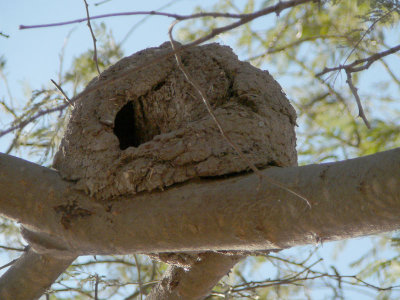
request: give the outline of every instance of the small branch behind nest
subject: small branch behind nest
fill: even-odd
[[[59,92],[63,95],[64,99],[70,106],[74,107],[74,104],[73,103],[60,86],[52,79],[50,79],[51,81],[55,86]]]
[[[365,115],[357,89],[354,85],[352,81],[352,77],[351,72],[346,70],[347,79],[346,82],[349,86],[351,91],[354,96],[355,97],[358,108],[359,111],[358,116],[362,118],[368,129],[371,129],[370,123],[369,122]]]
[[[94,50],[93,59],[96,65],[96,67],[99,75],[101,73],[98,64],[97,54],[97,50],[96,41],[97,41],[92,28],[91,26],[90,19],[89,11],[87,2],[88,1],[84,0],[87,16],[87,26],[89,27],[93,41],[94,46]]]
[[[176,41],[174,40],[172,32],[174,27],[181,21],[175,20],[171,25],[168,31],[171,45],[177,62],[178,68],[181,70],[189,84],[191,84],[196,91],[197,91],[206,107],[208,112],[217,126],[222,136],[228,143],[249,166],[253,172],[257,174],[259,178],[258,190],[263,178],[269,183],[285,190],[291,193],[305,201],[311,209],[311,203],[303,196],[297,193],[286,187],[282,184],[270,178],[265,178],[255,164],[245,156],[238,146],[229,136],[225,131],[215,114],[210,103],[202,89],[197,83],[190,75],[187,71],[183,64],[181,60],[180,54],[177,52]]]

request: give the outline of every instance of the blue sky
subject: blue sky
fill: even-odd
[[[40,88],[42,86],[50,86],[50,78],[56,79],[60,67],[59,54],[63,46],[68,33],[73,30],[65,51],[64,69],[68,69],[74,57],[93,47],[91,36],[87,26],[83,23],[59,27],[24,30],[18,30],[19,25],[30,25],[65,21],[85,17],[85,8],[82,0],[70,0],[66,1],[56,0],[26,0],[8,1],[2,0],[0,4],[0,31],[11,36],[7,39],[0,36],[0,54],[6,58],[7,62],[5,70],[16,105],[23,99],[30,89]],[[123,47],[125,55],[129,55],[137,51],[148,47],[157,46],[168,39],[167,31],[172,20],[164,17],[153,17],[130,35]],[[91,15],[128,11],[155,10],[169,2],[160,0],[140,1],[115,0],[99,6],[91,5],[99,1],[89,1]],[[370,247],[376,239],[363,238],[348,241],[345,252],[338,265],[340,269],[350,272],[347,266],[349,262],[359,257],[360,252]],[[103,20],[112,31],[117,41],[121,40],[129,31],[133,25],[143,18],[142,16],[110,18]],[[191,13],[196,4],[209,6],[218,1],[204,0],[200,1],[190,0],[181,0],[170,6],[167,11],[179,13]],[[336,244],[328,243],[322,246],[321,255],[327,259],[327,264],[335,263],[329,259]],[[6,97],[7,93],[3,82],[0,80],[0,97]],[[3,137],[0,141],[0,151],[4,151],[8,139]],[[4,126],[5,122],[0,111],[0,126]],[[314,246],[308,246],[300,249],[310,249]],[[394,254],[389,248],[387,255]],[[299,248],[291,250],[294,254]]]

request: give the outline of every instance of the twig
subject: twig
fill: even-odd
[[[348,71],[352,73],[357,72],[368,69],[374,62],[384,57],[394,53],[398,51],[400,51],[400,44],[387,50],[382,52],[376,53],[366,58],[362,59],[355,60],[355,61],[349,64],[345,65],[340,65],[336,67],[328,68],[324,68],[321,72],[316,74],[317,78],[318,77],[330,72],[344,70]],[[357,66],[361,64],[364,64],[360,66]]]
[[[145,15],[145,16],[135,23],[120,41],[120,45],[124,44],[130,35],[149,18],[153,16],[151,15]],[[160,11],[170,6],[177,1],[175,0],[171,0],[171,1],[156,9],[156,11]]]
[[[70,106],[74,107],[74,104],[73,103],[66,94],[61,87],[62,86],[59,86],[52,78],[51,81],[55,86],[59,92],[63,95],[64,99]]]
[[[241,18],[249,14],[235,14],[227,13],[207,12],[199,13],[188,15],[182,15],[170,13],[154,11],[137,11],[133,12],[127,12],[104,14],[91,17],[91,20],[98,19],[113,17],[127,16],[142,15],[147,15],[162,16],[176,19],[177,20],[186,20],[198,18],[208,17],[212,17],[216,18],[218,17],[231,18]],[[53,23],[33,25],[20,25],[19,30],[40,28],[47,27],[51,27],[68,25],[82,22],[87,21],[87,18],[82,18],[69,21]]]
[[[365,115],[364,112],[359,95],[358,94],[357,89],[354,85],[352,81],[352,77],[351,72],[346,70],[347,79],[346,81],[349,86],[351,91],[354,96],[355,97],[358,108],[359,111],[358,116],[362,118],[368,129],[372,129],[371,128],[370,124]]]
[[[396,8],[393,8],[390,10],[384,15],[375,20],[364,33],[361,37],[357,42],[355,46],[353,47],[351,51],[346,58],[344,62],[344,64],[345,64],[351,55],[355,50],[368,33],[373,29],[378,22],[385,18],[392,13],[395,9]]]
[[[83,0],[86,8],[87,18],[87,26],[89,27],[93,41],[94,49],[93,59],[96,65],[96,67],[99,75],[101,73],[98,64],[97,54],[97,50],[96,41],[97,41],[92,28],[91,25],[90,21],[89,10],[88,5],[86,0]]]
[[[0,245],[0,248],[3,249],[13,251],[18,251],[22,252],[26,250],[23,248],[19,248],[11,247]]]
[[[0,267],[0,271],[1,270],[14,264],[18,259],[15,259],[10,262]]]
[[[138,262],[137,255],[134,255],[134,258],[135,262],[138,275],[138,284],[139,290],[140,300],[142,300],[143,296],[142,287],[141,275],[140,268],[140,264]]]
[[[356,100],[359,112],[359,117],[361,117],[369,130],[371,127],[364,113],[360,98],[358,94],[357,89],[354,85],[352,81],[351,73],[359,72],[367,69],[376,61],[386,56],[394,53],[400,50],[400,44],[387,50],[382,52],[376,53],[368,57],[363,59],[359,59],[349,64],[345,65],[339,65],[338,67],[328,68],[324,68],[324,70],[314,76],[319,77],[327,73],[335,71],[345,70],[347,77],[346,83],[348,84],[350,89]]]
[[[98,300],[98,293],[99,277],[97,273],[95,276],[95,292],[94,299],[97,300]]]
[[[65,109],[68,105],[69,104],[63,104],[63,105],[53,108],[39,111],[38,113],[29,118],[25,120],[20,123],[0,132],[0,137],[1,137],[17,129],[21,129],[23,128],[33,121],[41,117],[50,113],[61,111]]]
[[[327,39],[340,38],[345,37],[342,35],[318,35],[316,36],[312,36],[300,39],[296,41],[290,43],[283,46],[277,47],[276,48],[272,47],[268,48],[267,51],[264,52],[260,54],[255,55],[251,57],[246,58],[245,61],[250,61],[267,56],[267,55],[276,53],[281,52],[293,47],[293,48],[302,44],[303,43],[310,41],[314,41],[318,39],[322,39],[323,40]]]
[[[254,163],[247,158],[233,140],[229,136],[225,131],[222,126],[220,122],[214,112],[210,103],[202,89],[197,83],[190,75],[187,71],[182,62],[179,54],[176,47],[176,42],[173,37],[172,32],[174,27],[181,21],[175,20],[171,25],[168,32],[170,40],[171,46],[175,53],[175,57],[179,68],[185,76],[186,80],[190,83],[200,96],[202,100],[205,105],[208,112],[217,126],[222,136],[228,143],[249,166],[253,172],[257,174],[261,183],[264,177]],[[267,182],[279,187],[295,195],[305,201],[311,209],[311,203],[304,197],[286,187],[282,184],[270,178],[265,178]]]
[[[202,100],[205,105],[208,112],[217,126],[222,136],[239,155],[250,167],[259,177],[261,182],[262,176],[260,172],[253,162],[252,162],[245,157],[243,153],[233,140],[229,136],[225,131],[222,126],[222,125],[216,116],[212,108],[210,103],[202,89],[197,83],[190,75],[187,71],[182,62],[179,53],[175,52],[175,57],[179,68],[182,72],[187,80],[199,94]],[[173,37],[172,33],[174,26],[178,24],[181,21],[175,20],[171,25],[168,31],[171,45],[173,50],[176,51],[176,42]]]
[[[98,6],[108,2],[112,0],[104,0],[99,2],[98,2],[93,5]]]
[[[188,15],[182,15],[162,12],[152,11],[143,11],[129,12],[115,13],[105,14],[94,16],[90,18],[91,20],[112,17],[126,16],[137,15],[152,15],[163,16],[173,18],[177,20],[186,20],[198,18],[209,17],[215,17],[234,18],[244,20],[243,24],[247,23],[252,20],[261,16],[269,14],[275,12],[278,16],[280,12],[287,8],[299,5],[305,3],[313,1],[314,0],[291,0],[289,1],[283,1],[271,6],[265,8],[256,12],[247,14],[233,14],[229,13],[207,12],[199,13]],[[59,26],[67,25],[87,21],[87,17],[73,20],[62,22],[34,25],[20,25],[18,29],[28,29],[48,27]]]
[[[2,32],[0,32],[0,36],[2,36],[6,38],[9,38],[10,36]]]

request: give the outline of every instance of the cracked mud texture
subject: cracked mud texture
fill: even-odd
[[[186,81],[173,56],[150,65],[152,60],[170,51],[169,43],[165,43],[159,47],[143,50],[119,61],[90,82],[86,89],[90,91],[78,97],[62,142],[54,160],[54,166],[64,179],[76,181],[78,187],[99,200],[112,200],[113,196],[134,194],[138,192],[160,189],[195,178],[219,176],[247,171],[249,167],[221,135],[196,90]],[[291,166],[297,164],[296,141],[294,129],[296,114],[279,85],[267,71],[262,71],[245,62],[241,62],[229,47],[211,43],[181,52],[182,63],[206,94],[218,119],[229,136],[240,148],[247,158],[260,168],[271,166]],[[131,72],[134,68],[146,64],[145,68]]]

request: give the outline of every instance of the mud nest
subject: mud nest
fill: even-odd
[[[165,43],[159,47],[144,50],[123,59],[103,72],[100,76],[91,81],[82,94],[78,95],[63,139],[54,160],[54,166],[64,179],[76,181],[78,187],[99,200],[108,201],[119,195],[131,195],[139,192],[161,189],[196,178],[223,176],[248,171],[250,167],[223,138],[195,89],[186,81],[173,56],[152,63],[157,58],[171,51],[169,44]],[[247,158],[260,168],[271,166],[288,166],[297,164],[297,156],[295,148],[295,112],[279,85],[267,71],[262,71],[245,62],[241,62],[229,47],[211,44],[188,49],[180,54],[184,65],[206,94],[217,116],[228,135],[240,148]]]

